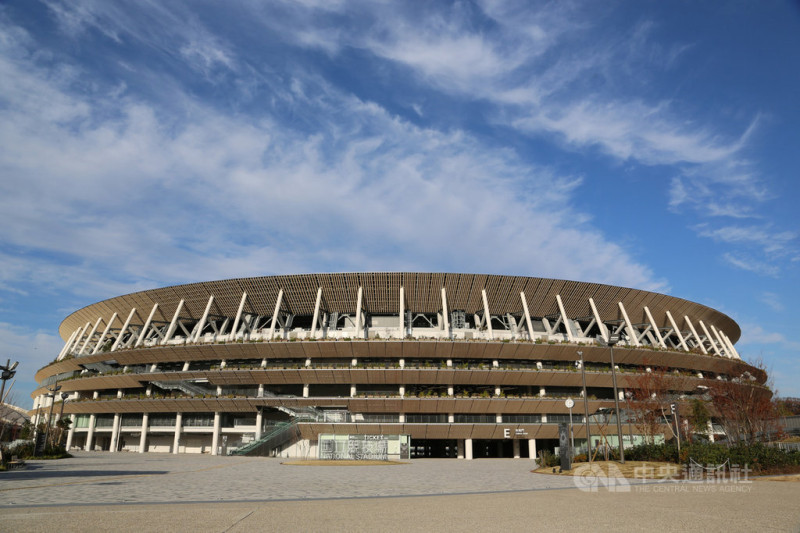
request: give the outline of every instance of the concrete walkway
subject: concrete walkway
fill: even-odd
[[[746,484],[686,485],[659,483],[630,486],[626,492],[611,492],[601,487],[596,493],[577,490],[571,478],[530,474],[531,460],[416,460],[407,465],[342,467],[282,466],[279,459],[147,454],[78,453],[72,460],[31,462],[25,470],[0,473],[0,531],[283,531],[289,528],[312,531],[352,531],[385,530],[427,531],[537,529],[599,531],[613,528],[618,531],[673,530],[698,531],[800,531],[800,483],[761,481]]]

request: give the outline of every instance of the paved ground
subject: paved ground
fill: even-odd
[[[280,465],[280,459],[148,454],[78,453],[72,460],[33,462],[24,470],[0,473],[0,531],[269,531],[293,529],[316,531],[406,530],[411,531],[481,529],[490,531],[529,528],[638,531],[658,529],[696,531],[800,531],[800,483],[757,481],[748,484],[696,485],[656,483],[626,487],[624,492],[611,492],[601,487],[596,493],[577,490],[571,478],[530,474],[531,460],[416,460],[407,465],[340,467],[298,466]]]

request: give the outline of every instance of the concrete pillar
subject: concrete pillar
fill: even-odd
[[[464,459],[465,446],[464,441],[463,439],[459,439],[457,442],[457,457],[460,459]]]
[[[501,388],[498,386],[496,386],[495,389],[495,396],[500,396],[501,392]]]
[[[139,450],[138,448],[139,453],[145,453],[146,449],[147,432],[148,430],[149,414],[144,412],[142,421],[141,434],[139,444]]]
[[[496,414],[496,423],[498,423],[498,424],[503,422],[503,419],[502,414]]]
[[[455,415],[453,414],[448,414],[448,423],[453,423],[455,422],[454,417],[455,419]]]
[[[350,397],[355,397],[357,393],[357,389],[355,384],[352,384],[350,390]]]
[[[75,428],[77,417],[76,415],[71,415],[71,422],[70,429],[68,433],[66,444],[66,448],[67,452],[71,448],[74,436]]]
[[[709,420],[707,424],[707,435],[710,443],[714,443],[715,439],[713,431],[713,425],[711,420]]]
[[[454,387],[452,386],[448,386],[447,390],[448,396],[454,396]]]
[[[263,384],[259,384],[258,389],[258,397],[263,397],[264,393],[264,386]]]
[[[539,390],[539,395],[540,397],[544,397],[546,394],[546,392],[545,387],[540,387]]]
[[[188,361],[186,361],[183,366],[183,369],[181,369],[185,372],[189,370],[190,368],[190,362]]]
[[[401,369],[404,368],[405,364],[405,362],[404,358],[400,358],[402,359],[399,359],[399,366]]]
[[[96,416],[94,414],[90,414],[89,425],[86,441],[86,446],[85,444],[86,450],[92,451],[93,447],[93,442],[94,432],[96,420]]]
[[[261,409],[257,410],[256,423],[256,427],[255,438],[256,440],[260,439],[262,435],[263,419],[263,413]]]
[[[465,459],[468,460],[472,460],[473,458],[473,444],[472,439],[465,439],[464,444],[464,449]]]
[[[303,390],[302,394],[304,398],[308,398],[309,396],[309,386],[308,384],[304,384],[303,386]]]
[[[402,384],[399,388],[399,393],[400,397],[404,397],[405,395],[405,386],[403,385]]]
[[[221,416],[220,412],[214,412],[214,422],[212,438],[212,446],[211,455],[218,455],[219,439],[220,435],[221,423]]]
[[[529,439],[528,441],[529,455],[530,459],[531,459],[535,460],[536,458],[537,453],[536,444],[536,439]]]
[[[118,413],[115,413],[113,421],[110,449],[111,452],[115,452],[118,451],[118,442],[119,438],[121,417]]]
[[[179,449],[181,433],[182,425],[182,413],[176,413],[175,430],[174,436],[172,454],[179,454]]]
[[[405,423],[405,414],[401,413],[400,415],[399,413],[399,423]]]
[[[519,459],[521,455],[520,448],[520,442],[517,438],[512,441],[513,443],[513,456],[515,459]]]

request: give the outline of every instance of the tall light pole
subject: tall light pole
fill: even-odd
[[[52,388],[48,388],[49,394],[44,395],[52,399],[50,409],[49,415],[47,421],[44,442],[45,449],[46,449],[51,423],[56,394],[61,388],[56,382]]]
[[[590,426],[588,406],[588,399],[586,385],[585,366],[583,358],[583,354],[582,350],[577,352],[580,358],[580,363],[582,375],[582,382],[583,386],[582,390],[583,394],[585,418],[587,449],[587,458],[590,464],[592,462],[591,451],[591,443]]]
[[[0,404],[5,403],[5,399],[4,397],[5,391],[5,387],[7,380],[13,378],[17,370],[15,370],[19,363],[15,361],[12,365],[9,358],[5,366],[0,365],[0,379],[2,379],[2,385],[0,388]]]
[[[575,455],[574,439],[573,422],[572,413],[572,409],[574,405],[572,398],[568,398],[565,402],[566,407],[569,409],[570,423],[570,428],[571,450],[571,455],[573,459]]]
[[[60,395],[62,400],[60,410],[59,419],[59,423],[62,424],[59,430],[59,437],[58,441],[60,446],[63,436],[63,415],[64,405],[69,395],[69,394],[65,392]]]
[[[610,349],[610,358],[612,374],[612,382],[613,386],[617,425],[619,444],[620,461],[623,465],[625,462],[623,440],[619,403],[619,396],[616,377],[616,371],[613,352],[614,354],[613,346],[619,342],[619,335],[610,335],[606,343]]]

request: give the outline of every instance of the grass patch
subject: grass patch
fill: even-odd
[[[609,465],[613,465],[625,478],[636,479],[653,479],[676,478],[681,474],[680,466],[673,463],[652,461],[628,461],[624,464],[613,461],[595,461],[591,464],[598,466],[607,477],[609,474]],[[573,476],[576,470],[582,467],[587,467],[590,463],[573,463],[573,469],[558,473],[560,467],[556,466],[556,474],[553,473],[553,467],[543,467],[532,471],[533,473],[540,474],[567,476]],[[617,475],[616,469],[612,475]]]

